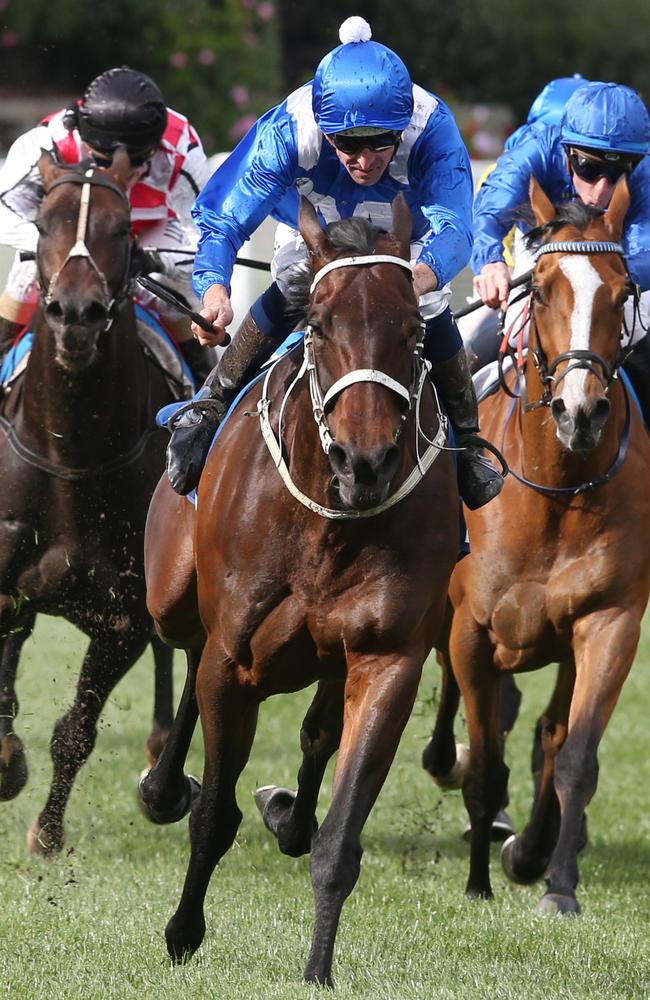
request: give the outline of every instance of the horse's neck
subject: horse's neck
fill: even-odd
[[[33,346],[24,377],[21,428],[32,442],[39,442],[48,454],[65,454],[72,465],[72,459],[84,465],[83,456],[96,460],[98,455],[110,455],[132,447],[142,432],[147,418],[147,383],[144,359],[137,341],[135,319],[132,310],[125,310],[117,317],[112,327],[102,335],[96,360],[85,371],[69,372],[55,360],[54,336],[39,315],[35,318]]]

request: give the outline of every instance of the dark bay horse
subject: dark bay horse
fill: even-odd
[[[33,345],[23,377],[3,400],[0,427],[0,799],[17,796],[27,778],[26,756],[14,726],[18,708],[15,684],[19,653],[38,613],[63,616],[90,637],[72,706],[57,722],[51,742],[53,777],[48,801],[29,831],[29,849],[45,855],[60,849],[64,839],[64,812],[76,775],[94,746],[98,717],[111,690],[142,653],[154,634],[145,601],[143,535],[149,501],[164,464],[165,434],[154,426],[155,410],[172,399],[163,374],[147,361],[137,341],[130,272],[130,211],[125,189],[130,166],[126,152],[117,152],[111,168],[85,172],[58,166],[47,152],[39,162],[45,192],[37,221],[40,236],[36,257],[42,297],[33,323]],[[149,757],[158,756],[172,719],[170,650],[155,648],[158,685],[154,727],[148,741]]]
[[[462,790],[471,819],[471,855],[467,894],[490,898],[489,851],[491,822],[503,799],[508,774],[499,745],[499,690],[501,676],[558,662],[559,671],[551,701],[538,722],[534,761],[535,793],[531,817],[523,832],[505,843],[502,854],[504,869],[514,881],[528,883],[546,876],[548,889],[537,907],[540,913],[577,913],[578,852],[584,841],[584,813],[597,787],[599,743],[633,661],[650,587],[650,495],[646,485],[650,463],[650,439],[619,375],[624,301],[633,292],[619,243],[630,195],[623,177],[604,216],[578,202],[555,209],[533,178],[530,191],[538,245],[529,298],[530,324],[527,362],[519,361],[507,389],[487,398],[481,407],[481,425],[486,435],[501,444],[511,472],[501,495],[484,510],[467,513],[472,552],[454,571],[450,591],[453,613],[448,640],[440,645],[446,677],[426,769],[445,778],[455,761],[452,725],[456,704],[451,666],[463,693],[470,743],[470,759]]]
[[[204,783],[191,813],[191,857],[180,904],[166,928],[167,949],[176,962],[188,958],[201,944],[205,931],[203,903],[213,869],[233,842],[241,818],[235,786],[250,753],[260,703],[271,695],[319,684],[299,737],[303,756],[296,792],[267,785],[255,795],[266,824],[284,853],[295,856],[310,852],[316,913],[312,944],[305,980],[329,985],[335,937],[342,907],[360,875],[362,828],[385,779],[414,702],[422,667],[442,624],[449,578],[459,550],[458,493],[450,454],[441,451],[446,434],[421,357],[422,323],[409,274],[410,217],[402,198],[394,204],[392,233],[385,235],[359,218],[322,229],[310,202],[301,201],[300,226],[314,270],[303,352],[286,354],[244,398],[217,438],[199,485],[193,556],[191,536],[178,530],[180,501],[162,481],[152,501],[145,541],[149,606],[165,639],[192,649],[188,685],[167,746],[143,787],[144,800],[170,814],[174,796],[166,796],[168,782],[182,797],[182,762],[199,703],[205,750]],[[327,762],[338,749],[331,805],[320,828],[315,815],[318,793]],[[191,532],[193,515],[186,514],[184,525]]]

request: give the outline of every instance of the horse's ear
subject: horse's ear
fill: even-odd
[[[404,248],[407,260],[409,256],[409,250],[412,232],[412,217],[404,195],[401,191],[392,203],[392,233]]]
[[[310,253],[318,257],[322,257],[332,253],[332,247],[327,235],[322,227],[312,203],[305,197],[301,195],[299,209],[299,229]]]
[[[554,206],[544,191],[534,175],[531,175],[529,190],[530,203],[537,223],[540,226],[550,222],[556,217],[556,211]]]
[[[622,236],[624,220],[630,204],[630,194],[626,175],[622,174],[616,184],[610,203],[604,216],[604,222],[609,232],[612,239],[618,242]]]
[[[131,163],[127,148],[123,145],[120,145],[115,148],[109,172],[114,179],[126,190],[128,177],[131,170]]]
[[[40,157],[37,163],[43,182],[46,191],[57,175],[59,167],[55,158],[51,151],[42,148]]]

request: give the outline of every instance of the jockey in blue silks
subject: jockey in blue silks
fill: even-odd
[[[173,488],[183,494],[195,487],[214,433],[235,391],[295,327],[300,318],[288,303],[287,286],[291,272],[307,266],[307,250],[297,229],[300,195],[312,201],[323,224],[359,215],[384,230],[390,230],[392,201],[403,192],[413,217],[414,286],[426,326],[425,353],[460,446],[458,467],[460,492],[470,508],[480,506],[501,491],[502,478],[482,456],[479,444],[469,436],[478,431],[477,405],[460,337],[449,308],[450,282],[468,262],[471,249],[472,176],[468,155],[451,112],[439,98],[412,83],[403,61],[390,49],[372,40],[369,25],[360,17],[351,17],[340,27],[341,44],[321,60],[314,78],[264,115],[214,174],[196,201],[193,215],[201,234],[194,270],[194,288],[203,299],[203,315],[213,324],[214,336],[194,327],[195,336],[204,344],[219,344],[233,316],[230,300],[230,281],[237,250],[269,214],[279,222],[272,266],[273,284],[253,305],[197,398],[215,400],[214,407],[190,409],[172,421],[173,431],[168,450],[168,472]]]
[[[650,160],[650,119],[644,103],[634,90],[616,83],[590,82],[576,89],[569,99],[560,126],[532,124],[513,148],[504,152],[478,192],[474,207],[474,245],[471,264],[475,274],[474,284],[484,303],[493,308],[507,308],[511,272],[504,260],[503,238],[513,224],[526,226],[533,221],[529,210],[529,182],[533,174],[552,202],[576,199],[605,211],[617,181],[623,173],[627,176],[631,203],[624,222],[622,241],[629,274],[642,293],[640,303],[640,323],[633,313],[635,303],[630,299],[626,305],[626,323],[636,350],[625,366],[637,388],[635,374],[641,380],[638,388],[642,404],[650,398],[650,344],[646,335],[650,300]],[[515,274],[529,270],[531,258],[518,238],[515,248]],[[498,350],[495,337],[494,356]]]
[[[549,81],[534,99],[529,109],[526,122],[510,134],[504,144],[504,151],[511,150],[530,135],[530,125],[560,125],[568,100],[577,88],[588,82],[577,72],[571,77],[561,77]],[[474,373],[494,360],[500,328],[497,311],[487,306],[482,306],[459,318],[458,325],[465,348],[470,369]],[[513,264],[512,251],[516,229],[512,227],[504,238],[504,259],[510,268]],[[492,163],[483,173],[477,185],[478,190],[497,164]]]

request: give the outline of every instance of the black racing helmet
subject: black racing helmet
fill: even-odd
[[[161,91],[151,78],[145,74],[124,66],[108,70],[93,80],[87,89],[81,102],[69,111],[66,121],[67,128],[77,128],[83,141],[95,150],[110,157],[117,145],[126,145],[134,164],[139,159],[144,162],[157,146],[165,130],[167,122],[167,110]]]

